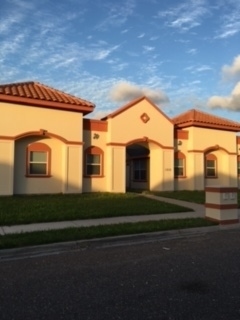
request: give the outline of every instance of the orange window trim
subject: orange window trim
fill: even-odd
[[[37,142],[38,143],[33,143],[27,146],[26,153],[26,177],[35,177],[42,178],[51,177],[51,148],[47,145],[43,143]],[[47,154],[47,174],[41,175],[34,174],[30,174],[30,153],[33,151],[38,152],[46,152]]]
[[[85,148],[84,155],[84,177],[89,178],[99,178],[104,177],[104,153],[102,149],[98,147],[94,146],[91,146],[86,149]],[[87,155],[89,154],[96,155],[100,155],[100,174],[98,175],[88,175],[87,172]]]
[[[175,152],[175,159],[185,159],[186,158],[184,154],[180,151],[176,151],[178,152]]]
[[[174,157],[176,161],[176,159],[180,159],[184,160],[183,163],[183,175],[176,175],[173,177],[177,179],[180,178],[186,178],[186,156],[180,151],[178,151],[174,153]]]
[[[237,171],[240,164],[240,155],[238,155],[237,160]],[[240,176],[240,174],[237,175]]]
[[[217,175],[218,171],[217,162],[217,158],[214,154],[208,153],[210,154],[206,154],[205,159],[205,178],[210,179],[214,179],[218,178],[218,173]],[[206,162],[207,160],[211,160],[215,161],[215,176],[207,176],[207,171]]]
[[[216,162],[217,158],[214,154],[207,154],[206,156],[206,160],[215,160]]]

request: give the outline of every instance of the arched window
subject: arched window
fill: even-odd
[[[182,152],[178,151],[179,152],[175,152],[174,159],[174,175],[176,178],[179,177],[185,177],[186,175],[186,158],[184,154]]]
[[[27,160],[26,171],[26,175],[30,177],[49,177],[51,173],[51,150],[49,146],[43,143],[33,143],[27,146]]]
[[[216,178],[217,176],[217,157],[213,154],[209,153],[205,155],[205,174],[206,178]]]
[[[99,148],[95,146],[91,146],[85,150],[85,175],[88,176],[92,177],[93,176],[99,177],[103,176],[103,155],[104,155],[103,151]]]

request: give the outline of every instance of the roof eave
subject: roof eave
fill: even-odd
[[[93,104],[91,105],[81,105],[66,103],[56,102],[43,100],[39,100],[35,99],[16,96],[11,96],[3,94],[1,94],[0,97],[0,102],[4,102],[16,104],[46,108],[52,109],[56,109],[66,111],[77,112],[82,113],[85,115],[93,111],[95,106]]]
[[[181,128],[194,127],[198,127],[210,129],[216,129],[223,130],[227,131],[240,132],[240,126],[238,127],[230,126],[226,126],[214,124],[201,123],[197,122],[194,122],[190,121],[192,122],[188,122],[176,124],[174,124],[175,129],[176,128]]]
[[[113,118],[124,112],[135,105],[143,100],[145,100],[149,103],[160,113],[171,123],[173,124],[172,118],[171,120],[166,114],[162,112],[162,110],[155,105],[148,97],[144,96],[140,96],[140,97],[133,100],[121,107],[112,113],[100,119],[103,120],[108,120]]]

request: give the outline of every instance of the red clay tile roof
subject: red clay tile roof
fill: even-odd
[[[185,112],[173,118],[172,119],[173,123],[176,128],[184,128],[192,126],[202,127],[209,128],[225,130],[239,132],[240,130],[240,123],[225,119],[208,113],[193,109],[190,110]]]
[[[50,108],[70,111],[81,112],[85,114],[92,112],[95,106],[93,103],[87,101],[69,94],[63,92],[42,84],[38,82],[24,82],[20,83],[16,83],[6,84],[0,85],[0,102],[7,102],[17,104],[21,104],[34,106],[46,108]]]

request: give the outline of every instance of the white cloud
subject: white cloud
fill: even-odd
[[[113,71],[118,72],[123,70],[127,68],[129,65],[128,63],[119,63],[114,65],[113,64],[112,69]]]
[[[201,66],[197,68],[196,67],[196,72],[201,72],[213,70],[212,69],[210,66],[206,65],[203,65]]]
[[[224,79],[227,80],[233,79],[240,78],[240,55],[239,55],[235,57],[231,65],[224,65],[222,68],[222,74]]]
[[[226,30],[224,30],[215,38],[219,38],[222,39],[230,37],[234,35],[239,32],[239,28],[237,26],[236,24],[235,28],[231,28],[229,31],[227,27],[226,28],[225,26]],[[239,25],[240,27],[240,24]]]
[[[6,17],[0,21],[0,33],[2,33],[9,32],[13,26],[14,26],[21,22],[21,21],[23,17],[21,13],[12,13],[10,16]]]
[[[149,40],[151,41],[154,41],[160,38],[158,37],[160,36],[153,36],[152,37],[151,36]]]
[[[113,5],[113,2],[107,3],[101,2],[101,6],[105,6],[105,8],[108,13],[108,15],[106,19],[99,23],[96,27],[96,29],[101,30],[105,30],[110,27],[112,26],[116,26],[116,27],[124,25],[127,21],[130,16],[134,13],[135,4],[135,0],[127,0],[123,1],[120,2],[124,2],[119,4],[115,3]]]
[[[195,55],[197,53],[197,49],[195,48],[194,48],[187,50],[187,53],[193,55]]]
[[[154,89],[143,87],[138,86],[130,83],[128,82],[120,82],[114,86],[110,92],[110,99],[117,102],[130,101],[136,98],[138,98],[142,96],[146,96],[155,103],[157,104],[162,103],[170,101],[169,100],[167,96],[162,90],[158,89]]]
[[[17,34],[12,36],[9,40],[5,41],[2,42],[1,45],[0,57],[2,58],[6,58],[11,54],[17,53],[19,50],[19,49],[24,42],[25,38],[27,35],[23,33],[21,34]]]
[[[136,38],[143,38],[145,35],[145,33],[143,33],[141,34]]]
[[[222,39],[231,37],[240,32],[240,22],[239,18],[240,12],[240,2],[238,1],[231,1],[229,2],[227,1],[225,8],[221,8],[223,9],[221,10],[225,12],[225,14],[220,16],[221,25],[219,29],[215,38],[218,39]]]
[[[119,47],[117,44],[116,46],[106,49],[98,50],[100,51],[96,52],[95,56],[92,58],[95,60],[102,60],[109,56],[109,55]]]
[[[88,115],[88,117],[93,118],[97,120],[99,120],[105,117],[110,113],[113,111],[108,109],[107,109],[105,110],[98,110],[100,111],[96,110],[96,112],[94,109],[94,112],[92,114]]]
[[[201,21],[203,17],[207,14],[208,14],[208,10],[205,5],[205,0],[189,0],[191,1],[186,1],[174,7],[170,8],[170,10],[162,11],[159,12],[158,15],[161,18],[167,19],[166,20],[165,24],[169,27],[175,28],[179,30],[180,31],[187,31],[191,29],[200,25],[201,25]]]
[[[33,9],[34,8],[34,4],[32,2],[26,1],[16,0],[12,0],[11,3],[13,8],[14,6],[18,7],[18,9],[19,11],[19,8],[25,10],[29,9]]]
[[[156,49],[154,48],[156,47],[146,46],[147,45],[143,46],[144,52],[150,52]]]
[[[208,106],[212,109],[228,109],[234,111],[240,111],[240,82],[238,82],[229,96],[215,96],[211,97],[208,101]]]
[[[193,74],[207,71],[211,71],[212,69],[213,68],[207,65],[201,65],[199,66],[191,66],[184,68],[184,70],[189,71]]]

